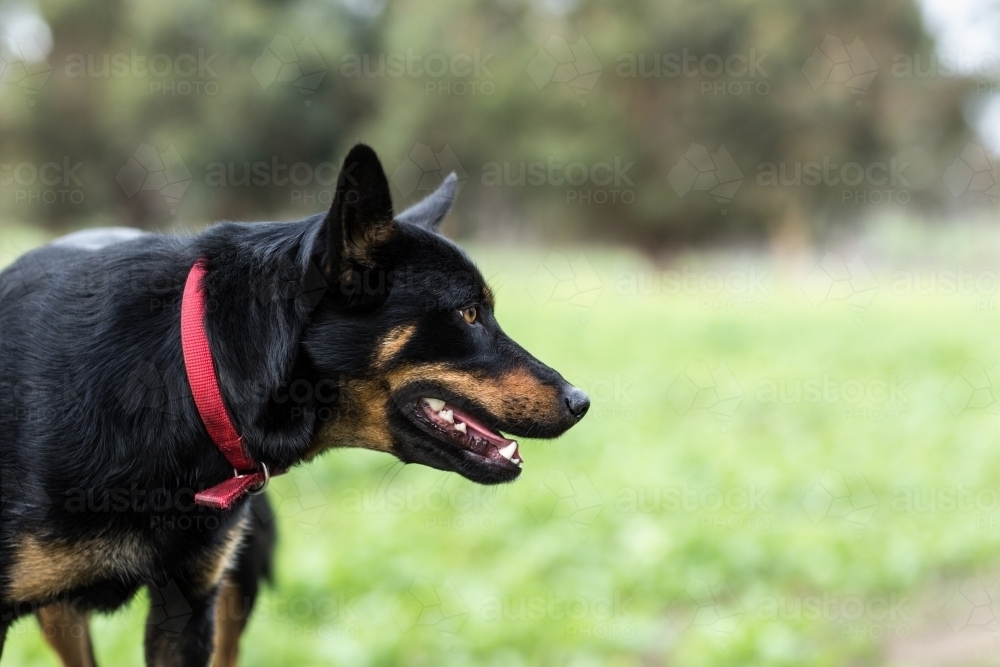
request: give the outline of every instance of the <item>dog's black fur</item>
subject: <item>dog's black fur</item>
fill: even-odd
[[[225,571],[252,593],[269,557],[271,537],[261,522],[247,535],[249,501],[226,513],[193,505],[192,494],[229,478],[234,472],[208,436],[196,410],[185,375],[179,335],[180,298],[188,271],[200,257],[208,261],[206,326],[224,400],[252,458],[275,469],[290,468],[331,447],[364,447],[390,452],[401,460],[453,471],[481,484],[516,479],[521,468],[491,451],[487,456],[444,439],[420,417],[421,396],[444,399],[496,430],[527,437],[556,437],[578,421],[590,405],[585,396],[507,337],[493,318],[493,296],[467,255],[435,231],[455,195],[453,177],[425,201],[394,219],[388,184],[374,151],[358,144],[345,159],[330,212],[292,223],[220,224],[190,238],[109,230],[74,235],[29,253],[0,273],[0,454],[3,506],[0,527],[0,650],[9,623],[48,604],[70,602],[84,611],[115,610],[146,585],[154,605],[146,626],[147,664],[206,665],[213,650],[213,605]],[[244,550],[240,561],[239,543],[258,538],[264,546]]]

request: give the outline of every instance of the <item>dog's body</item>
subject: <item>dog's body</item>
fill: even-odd
[[[435,231],[453,198],[453,180],[416,207],[394,218],[385,175],[372,150],[359,145],[346,157],[331,212],[293,223],[221,224],[189,238],[111,230],[77,233],[26,255],[0,274],[0,455],[3,501],[0,529],[0,652],[7,625],[21,616],[37,612],[45,625],[80,624],[90,610],[114,610],[147,586],[153,604],[145,629],[148,665],[206,665],[214,651],[219,661],[234,648],[242,622],[216,616],[228,597],[244,610],[264,569],[245,558],[262,550],[241,548],[247,540],[274,541],[261,526],[261,502],[241,501],[229,512],[193,504],[194,494],[233,477],[233,470],[205,429],[187,381],[179,331],[181,296],[187,275],[199,260],[206,265],[204,325],[226,409],[252,459],[274,470],[288,469],[332,447],[363,447],[392,453],[402,460],[454,471],[482,484],[510,481],[520,473],[520,452],[499,431],[534,437],[555,437],[581,419],[589,404],[585,396],[506,337],[493,319],[491,294],[469,258]]]

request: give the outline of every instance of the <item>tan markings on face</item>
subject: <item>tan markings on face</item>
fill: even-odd
[[[239,641],[247,621],[247,612],[243,593],[236,584],[226,577],[221,584],[215,608],[215,629],[213,659],[212,663],[213,667],[236,667],[238,663]]]
[[[412,337],[416,329],[415,325],[402,325],[392,329],[382,340],[376,349],[375,362],[376,366],[383,366],[394,358],[402,349]]]
[[[388,452],[393,448],[387,422],[388,417],[386,409],[390,394],[390,389],[384,379],[348,381],[341,389],[337,417],[322,426],[305,457],[307,460],[330,448],[337,447],[349,447],[369,449]]]
[[[96,667],[91,643],[87,616],[70,603],[59,602],[41,607],[36,614],[45,639],[57,654],[65,667]]]
[[[28,602],[42,600],[74,588],[111,577],[122,576],[132,576],[144,570],[152,560],[152,551],[135,536],[93,539],[71,544],[59,541],[46,542],[31,535],[21,539],[14,551],[14,563],[8,590],[4,596],[18,602]]]
[[[393,391],[419,380],[429,380],[441,385],[457,395],[468,398],[479,404],[493,416],[502,419],[513,419],[531,417],[546,418],[550,412],[558,410],[558,395],[555,388],[541,383],[526,369],[518,368],[497,378],[457,370],[444,365],[425,365],[406,368],[390,374],[390,385]]]
[[[396,369],[375,380],[355,381],[347,383],[341,394],[343,402],[339,416],[321,429],[307,457],[310,458],[331,447],[355,447],[388,452],[392,450],[392,441],[388,426],[387,405],[393,394],[401,388],[418,381],[434,381],[459,396],[466,397],[482,406],[494,417],[506,420],[548,419],[559,411],[558,393],[556,388],[540,383],[527,369],[519,368],[498,378],[458,370],[442,364],[425,364]]]
[[[494,294],[488,286],[484,285],[482,292],[482,297],[483,303],[491,307],[495,306],[495,299]]]

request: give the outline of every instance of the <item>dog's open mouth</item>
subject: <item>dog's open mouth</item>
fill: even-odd
[[[416,402],[413,412],[414,420],[438,440],[463,450],[481,463],[490,464],[512,469],[519,469],[523,462],[517,442],[506,438],[467,412],[443,400],[425,396]]]

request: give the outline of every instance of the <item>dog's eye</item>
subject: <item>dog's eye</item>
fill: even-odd
[[[468,324],[474,324],[476,321],[478,316],[478,312],[477,308],[473,306],[463,309],[460,311],[463,317]]]

